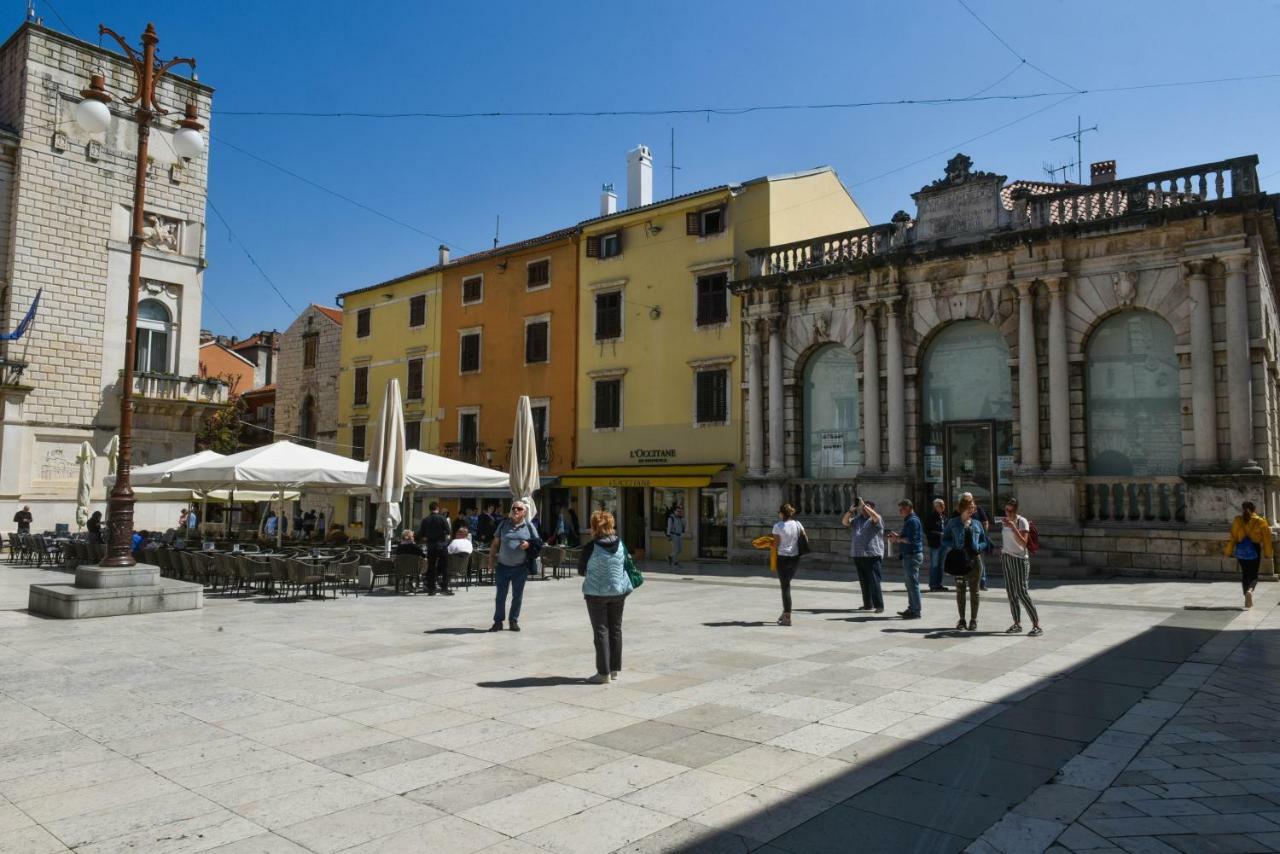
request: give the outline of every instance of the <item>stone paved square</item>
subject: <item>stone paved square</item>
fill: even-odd
[[[828,851],[1000,852],[1101,850],[1280,850],[1280,745],[1272,734],[1280,704],[1270,587],[1261,588],[1254,612],[1240,612],[1235,584],[1140,580],[1032,583],[1047,634],[1038,638],[1003,634],[1009,612],[1000,588],[984,595],[978,632],[953,630],[954,598],[930,593],[920,622],[849,615],[857,587],[845,573],[803,574],[795,585],[796,625],[776,627],[777,585],[757,570],[658,573],[627,602],[622,679],[604,687],[582,682],[594,669],[589,627],[576,579],[530,583],[520,634],[469,631],[487,626],[493,588],[464,589],[450,599],[385,594],[291,602],[213,594],[202,611],[68,622],[34,618],[25,611],[26,585],[55,573],[6,564],[0,580],[0,852],[393,852],[519,852]],[[886,613],[906,605],[900,584],[889,580]]]

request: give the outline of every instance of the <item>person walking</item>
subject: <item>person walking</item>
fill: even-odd
[[[682,545],[686,530],[686,522],[682,505],[676,505],[672,512],[668,515],[666,523],[666,534],[671,545],[671,552],[668,559],[669,565],[680,566],[679,559],[682,552]]]
[[[947,519],[946,502],[941,498],[934,498],[931,504],[931,509],[924,521],[924,531],[929,550],[930,565],[929,578],[929,592],[949,592],[949,588],[944,586],[943,561],[944,551],[941,544],[942,534]]]
[[[853,558],[858,575],[863,604],[859,611],[873,611],[881,614],[884,609],[881,581],[882,568],[885,546],[883,518],[876,512],[874,503],[865,501],[859,497],[856,503],[849,508],[842,518],[842,526],[851,529],[851,540],[850,553]]]
[[[801,554],[800,548],[802,539],[807,539],[807,535],[801,523],[794,519],[795,509],[790,503],[784,503],[778,508],[779,521],[773,526],[772,533],[776,544],[777,556],[777,574],[781,588],[783,611],[777,622],[781,626],[792,626],[792,608],[791,583],[797,572]]]
[[[897,503],[904,523],[899,531],[889,533],[889,539],[898,544],[903,568],[908,603],[908,607],[898,615],[905,619],[920,619],[922,612],[922,604],[919,583],[919,575],[923,560],[924,531],[922,522],[914,511],[913,502],[904,498]]]
[[[1235,517],[1231,526],[1229,539],[1224,552],[1227,557],[1236,557],[1241,573],[1241,579],[1246,609],[1251,609],[1253,602],[1253,594],[1258,578],[1261,558],[1272,559],[1273,549],[1268,521],[1256,513],[1256,505],[1251,501],[1244,501],[1241,507],[1241,514]]]
[[[503,631],[503,622],[507,616],[506,606],[507,592],[511,590],[511,601],[509,627],[511,631],[520,631],[519,619],[524,589],[528,574],[528,566],[541,548],[542,542],[532,525],[526,517],[527,509],[524,501],[518,500],[512,503],[510,515],[497,525],[494,537],[495,542],[489,553],[489,568],[495,579],[496,597],[494,620],[489,632]]]
[[[1002,567],[1013,623],[1006,632],[1011,634],[1022,633],[1021,609],[1025,608],[1032,622],[1032,629],[1028,636],[1039,636],[1043,634],[1036,609],[1029,594],[1030,554],[1029,544],[1031,527],[1029,521],[1018,513],[1018,500],[1010,497],[1005,503],[1004,516],[1000,523],[1002,536]]]
[[[495,530],[498,523],[497,514],[497,505],[489,501],[483,512],[479,514],[474,532],[476,544],[482,547],[487,547],[492,542]]]
[[[956,577],[957,604],[960,618],[956,628],[962,630],[976,631],[979,596],[981,564],[976,558],[986,546],[985,533],[981,524],[975,517],[976,505],[971,495],[965,493],[956,508],[956,514],[949,519],[943,533],[942,544],[945,551],[944,561],[947,572]],[[966,625],[965,616],[966,594],[970,601],[970,618]]]
[[[94,511],[86,522],[86,528],[88,532],[88,542],[95,544],[103,544],[105,541],[102,532],[102,511]]]
[[[445,593],[449,590],[447,556],[447,548],[452,532],[448,518],[440,512],[440,505],[434,501],[429,504],[429,514],[419,523],[418,542],[425,550],[427,562],[426,581],[428,595],[435,596],[438,590]]]
[[[33,515],[30,509],[29,505],[24,505],[21,510],[17,511],[13,518],[17,532],[25,534],[30,533],[30,529],[33,519]]]
[[[583,548],[581,559],[585,572],[582,590],[592,628],[595,652],[596,673],[586,681],[595,684],[604,684],[618,679],[622,660],[622,622],[625,600],[634,588],[626,569],[627,549],[616,534],[614,517],[610,512],[601,510],[593,513],[590,519],[592,538]]]

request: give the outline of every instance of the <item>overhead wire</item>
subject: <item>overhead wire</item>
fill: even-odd
[[[222,223],[231,238],[239,247],[253,266],[281,300],[295,315],[300,312],[292,305],[272,279],[257,261],[244,243],[240,239],[223,215],[211,199],[206,200],[210,208]]]
[[[1047,78],[1061,85],[1073,90],[1078,88],[1047,71],[1029,60],[998,33],[988,24],[963,0],[955,0],[971,16],[992,36],[1013,55],[1023,63]]]

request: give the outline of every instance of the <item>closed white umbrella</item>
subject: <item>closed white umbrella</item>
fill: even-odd
[[[91,444],[86,440],[81,446],[76,460],[79,466],[76,514],[75,516],[78,529],[83,529],[91,513],[91,496],[93,481],[93,467],[96,454]]]
[[[401,520],[400,502],[403,497],[405,482],[405,428],[398,379],[393,377],[387,381],[377,429],[374,435],[365,484],[373,491],[373,501],[378,504],[376,525],[384,531],[384,555],[390,556],[392,538],[395,527]]]
[[[109,462],[109,475],[114,476],[117,471],[119,447],[120,443],[119,434],[112,436],[105,450],[105,454]]]
[[[540,468],[538,459],[535,429],[528,396],[523,395],[518,399],[510,464],[509,485],[513,498],[523,500],[527,506],[526,518],[532,521],[538,512],[532,500],[532,493],[540,487]]]

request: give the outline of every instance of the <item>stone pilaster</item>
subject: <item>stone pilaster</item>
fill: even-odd
[[[764,426],[762,364],[762,351],[757,321],[749,320],[746,325],[747,348],[748,420],[748,475],[759,476],[764,473]]]
[[[1252,366],[1250,360],[1250,332],[1248,312],[1247,277],[1248,254],[1226,256],[1225,298],[1227,361],[1229,412],[1230,462],[1233,469],[1260,471],[1253,457],[1253,421]]]
[[[886,330],[886,381],[889,472],[897,476],[906,472],[905,383],[901,332],[898,314],[898,302],[891,300],[884,303]]]
[[[862,394],[864,455],[862,472],[874,475],[881,472],[881,426],[878,342],[874,306],[868,306],[864,311],[863,344],[863,383]]]
[[[1067,277],[1057,276],[1045,280],[1050,294],[1050,304],[1048,334],[1051,466],[1053,471],[1063,473],[1071,471],[1069,380],[1065,304]]]
[[[785,474],[785,423],[783,373],[783,347],[782,324],[780,317],[770,320],[769,359],[768,369],[769,427],[769,436],[768,471],[771,476],[780,477]]]
[[[1209,470],[1216,468],[1218,457],[1216,415],[1216,397],[1214,377],[1214,354],[1211,306],[1206,261],[1192,261],[1185,264],[1191,313],[1190,325],[1192,416],[1195,454],[1194,469]]]
[[[1024,470],[1034,471],[1040,468],[1040,448],[1038,368],[1034,322],[1034,300],[1031,281],[1022,281],[1016,284],[1019,296],[1019,346],[1018,363],[1021,464]]]

